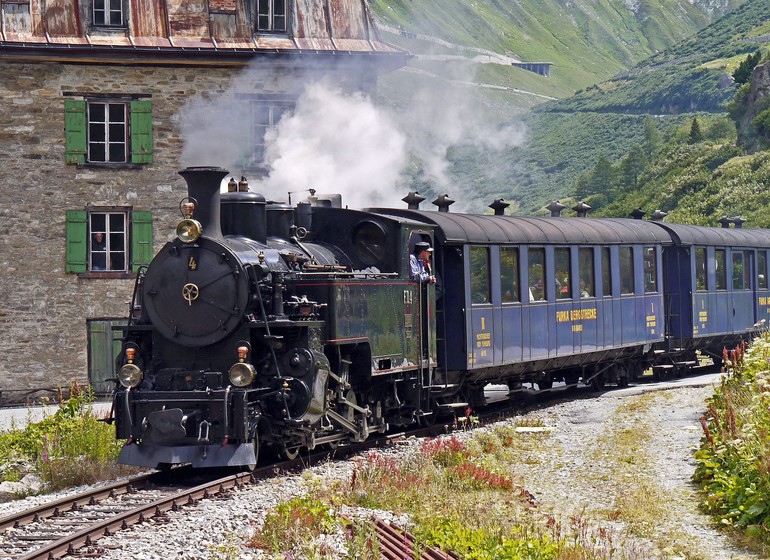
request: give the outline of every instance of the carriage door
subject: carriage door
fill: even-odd
[[[741,332],[751,330],[756,320],[754,313],[754,300],[752,288],[752,252],[733,249],[731,253],[732,275],[733,325],[733,332]]]
[[[467,330],[470,338],[465,342],[468,346],[468,367],[491,365],[494,361],[494,338],[493,334],[494,318],[494,311],[492,306],[490,272],[490,252],[489,247],[475,246],[469,246],[468,251],[467,283],[469,292],[467,296],[470,301],[470,311],[467,315]]]

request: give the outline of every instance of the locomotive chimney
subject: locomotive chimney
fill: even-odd
[[[546,208],[550,213],[550,217],[560,217],[562,211],[567,207],[562,204],[557,200],[550,203]]]
[[[637,220],[641,220],[646,213],[642,209],[637,207],[630,213],[630,215],[633,219]]]
[[[220,222],[220,187],[222,180],[230,173],[223,168],[215,167],[189,167],[178,172],[186,181],[188,188],[188,197],[193,198],[197,201],[194,217],[201,225],[205,236],[212,238],[222,238],[222,232]]]
[[[408,204],[408,209],[413,210],[419,210],[420,203],[424,201],[425,197],[419,195],[418,191],[410,191],[407,196],[401,199],[404,202]]]
[[[448,213],[449,211],[449,206],[455,202],[453,199],[449,198],[448,194],[443,194],[438,197],[432,203],[438,207],[438,211]]]
[[[509,207],[511,204],[504,202],[504,199],[500,198],[494,201],[489,206],[489,208],[493,209],[496,216],[504,215],[505,208]]]

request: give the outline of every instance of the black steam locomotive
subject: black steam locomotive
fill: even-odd
[[[196,467],[255,465],[263,451],[294,458],[300,449],[360,440],[393,427],[434,421],[440,415],[484,403],[484,388],[489,382],[506,383],[514,392],[527,382],[548,390],[554,382],[624,385],[650,367],[660,376],[697,367],[697,351],[719,361],[723,347],[737,342],[770,318],[768,271],[769,231],[738,228],[704,228],[633,219],[523,218],[504,216],[499,201],[494,216],[450,213],[448,197],[438,198],[439,211],[421,211],[416,193],[406,198],[409,209],[342,209],[339,197],[311,197],[295,206],[271,202],[231,179],[229,192],[219,195],[226,170],[200,167],[181,171],[189,187],[175,237],[138,276],[121,354],[114,408],[117,437],[126,440],[119,462],[159,468],[187,462]],[[410,281],[408,256],[421,241],[432,245],[437,284]]]

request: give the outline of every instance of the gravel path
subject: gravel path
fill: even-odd
[[[528,422],[553,428],[542,444],[520,464],[511,466],[514,477],[537,498],[540,510],[567,518],[577,516],[613,530],[621,541],[640,551],[637,558],[712,560],[741,560],[759,557],[733,547],[698,510],[696,488],[689,482],[695,466],[691,456],[701,437],[699,418],[713,389],[708,385],[643,393],[633,389],[606,392],[603,396],[548,404],[528,414]],[[353,461],[325,464],[298,475],[278,478],[235,492],[232,500],[206,500],[172,515],[163,523],[150,522],[99,541],[106,549],[100,557],[110,560],[206,560],[223,558],[262,559],[261,552],[241,546],[272,507],[333,478],[350,479]],[[391,453],[406,454],[419,450],[419,442],[405,441]],[[25,500],[1,505],[9,509],[23,508]],[[644,504],[644,511],[634,513],[639,503]]]

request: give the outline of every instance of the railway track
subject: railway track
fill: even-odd
[[[317,451],[292,460],[268,464],[253,471],[217,476],[182,467],[170,471],[145,474],[41,505],[0,519],[0,560],[53,560],[76,554],[81,557],[100,557],[99,539],[148,520],[161,524],[171,511],[176,511],[205,499],[226,497],[227,493],[277,474],[309,466],[331,459],[343,459],[367,449],[387,446],[406,437],[427,437],[439,435],[451,430],[450,424],[438,423],[434,425],[369,439],[363,442],[339,447],[332,451]],[[499,420],[513,409],[507,405],[500,403],[479,416],[480,422]],[[375,526],[386,551],[393,539],[393,532],[375,521]],[[435,558],[448,558],[437,551]],[[543,397],[551,391],[538,391]]]
[[[76,554],[80,557],[99,557],[99,539],[148,520],[162,523],[169,513],[206,499],[225,497],[229,492],[283,472],[313,465],[331,458],[341,459],[370,448],[387,446],[407,436],[425,437],[446,432],[446,426],[437,425],[384,436],[329,451],[319,451],[291,460],[262,466],[252,472],[241,472],[224,476],[205,475],[183,467],[164,472],[150,473],[40,505],[0,519],[0,560],[53,560]]]

